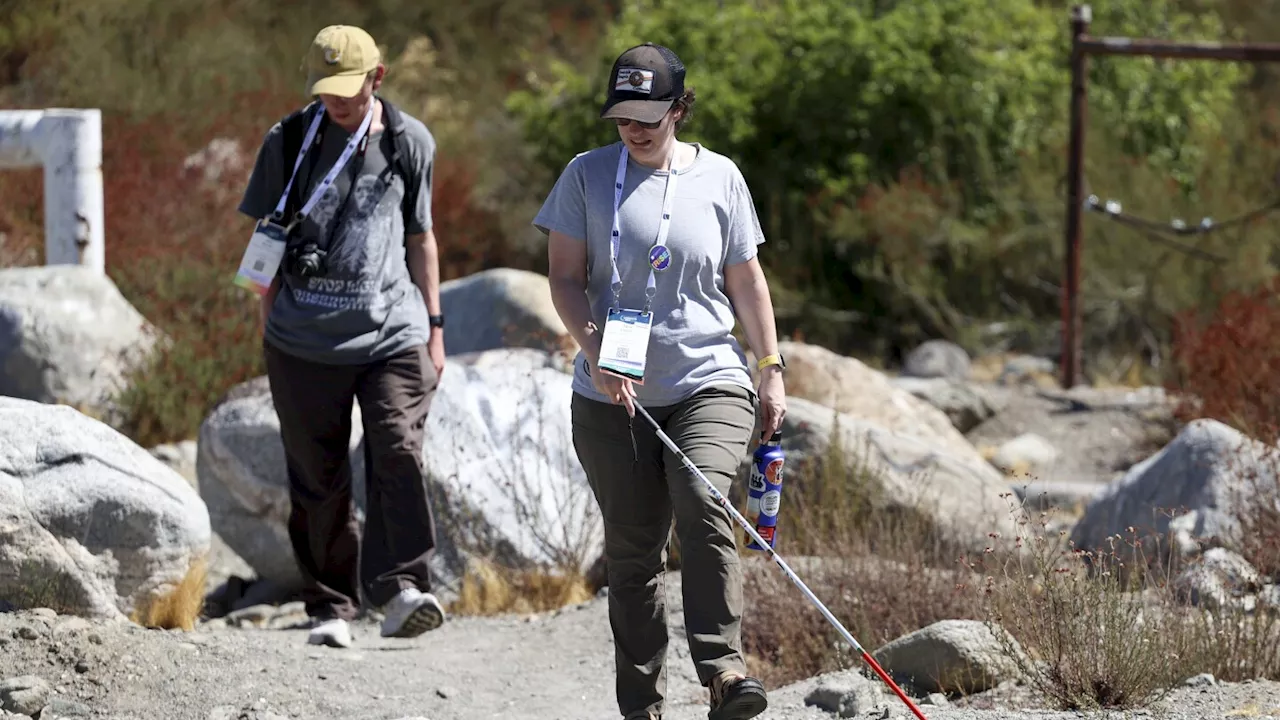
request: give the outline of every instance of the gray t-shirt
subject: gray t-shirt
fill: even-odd
[[[656,294],[652,306],[654,317],[647,354],[644,385],[634,385],[640,403],[657,407],[678,403],[708,385],[730,383],[752,389],[743,349],[732,333],[737,318],[724,289],[724,267],[752,260],[764,238],[750,193],[738,166],[730,159],[696,144],[697,154],[693,163],[679,172],[666,244],[671,254],[670,266],[655,273]],[[533,222],[544,233],[555,231],[586,242],[588,273],[587,294],[596,325],[603,330],[607,312],[613,301],[610,239],[617,163],[623,145],[619,142],[577,155],[568,164]],[[657,237],[668,173],[638,164],[632,157],[628,165],[619,215],[620,239],[618,267],[623,285],[619,302],[624,308],[643,309],[649,269],[648,255]],[[593,387],[582,352],[576,358],[573,390],[594,400],[607,400]]]
[[[315,362],[350,364],[376,361],[428,341],[430,330],[425,300],[410,276],[406,260],[406,235],[426,232],[431,226],[431,180],[435,149],[434,138],[422,122],[402,112],[409,155],[405,166],[423,178],[417,201],[406,218],[401,207],[406,188],[400,175],[391,171],[392,141],[390,132],[381,129],[371,135],[362,160],[358,151],[315,206],[306,222],[312,237],[318,236],[322,249],[327,241],[326,271],[319,277],[304,277],[285,271],[291,266],[287,257],[281,264],[281,287],[267,319],[265,339],[281,350]],[[284,163],[280,122],[268,130],[239,209],[257,220],[273,213],[294,163]],[[297,208],[302,206],[342,152],[351,134],[331,121],[325,127],[318,155],[314,146],[303,160],[295,180]],[[334,222],[345,199],[337,232]],[[308,113],[301,133],[311,121]]]

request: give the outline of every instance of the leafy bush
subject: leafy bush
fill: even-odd
[[[575,153],[616,139],[616,131],[597,117],[609,64],[620,50],[646,40],[671,45],[683,59],[700,99],[685,137],[735,159],[751,186],[770,245],[763,256],[775,285],[803,290],[778,304],[782,315],[801,315],[801,331],[815,330],[843,351],[871,352],[888,359],[928,337],[948,337],[974,349],[995,342],[1016,343],[1023,351],[1053,353],[1062,267],[1062,183],[1067,134],[1069,15],[1065,6],[1029,0],[829,3],[818,0],[760,0],[723,7],[712,0],[679,3],[639,0],[626,4],[594,62],[581,69],[564,63],[512,96],[510,104],[546,173],[556,174]],[[1098,192],[1144,193],[1126,200],[1139,211],[1184,213],[1189,206],[1221,216],[1234,209],[1232,198],[1257,198],[1225,190],[1206,204],[1205,183],[1261,177],[1228,162],[1215,143],[1238,105],[1235,90],[1247,71],[1239,65],[1097,57],[1090,63],[1088,184]],[[1203,266],[1169,257],[1136,232],[1088,222],[1085,296],[1089,349],[1144,347],[1153,338],[1148,354],[1162,354],[1170,300],[1183,301]],[[1186,13],[1173,1],[1110,0],[1095,4],[1095,33],[1218,39],[1224,30],[1212,12]],[[834,333],[823,306],[858,313]],[[1259,140],[1232,136],[1231,161]],[[1140,186],[1111,180],[1143,170]],[[979,334],[984,323],[1001,323],[996,337]],[[913,214],[899,217],[904,202]]]

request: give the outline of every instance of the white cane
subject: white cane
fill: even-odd
[[[664,444],[677,455],[687,468],[705,483],[715,499],[777,564],[787,576],[872,668],[876,673],[894,692],[920,720],[926,720],[922,712],[828,609],[799,578],[784,561],[715,487],[703,473],[663,431],[659,425],[639,403],[633,401],[633,405],[648,421]]]

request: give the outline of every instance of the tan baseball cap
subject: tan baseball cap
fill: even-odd
[[[306,61],[308,95],[330,94],[342,97],[352,97],[358,94],[368,73],[377,67],[381,59],[380,52],[373,38],[363,28],[347,25],[333,25],[324,28],[316,35],[307,54]]]

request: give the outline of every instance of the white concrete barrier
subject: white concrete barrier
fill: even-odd
[[[98,109],[53,109],[40,110],[0,111],[0,170],[43,166],[45,248],[47,265],[74,264],[90,267],[99,272],[105,272],[105,237],[101,113]]]

